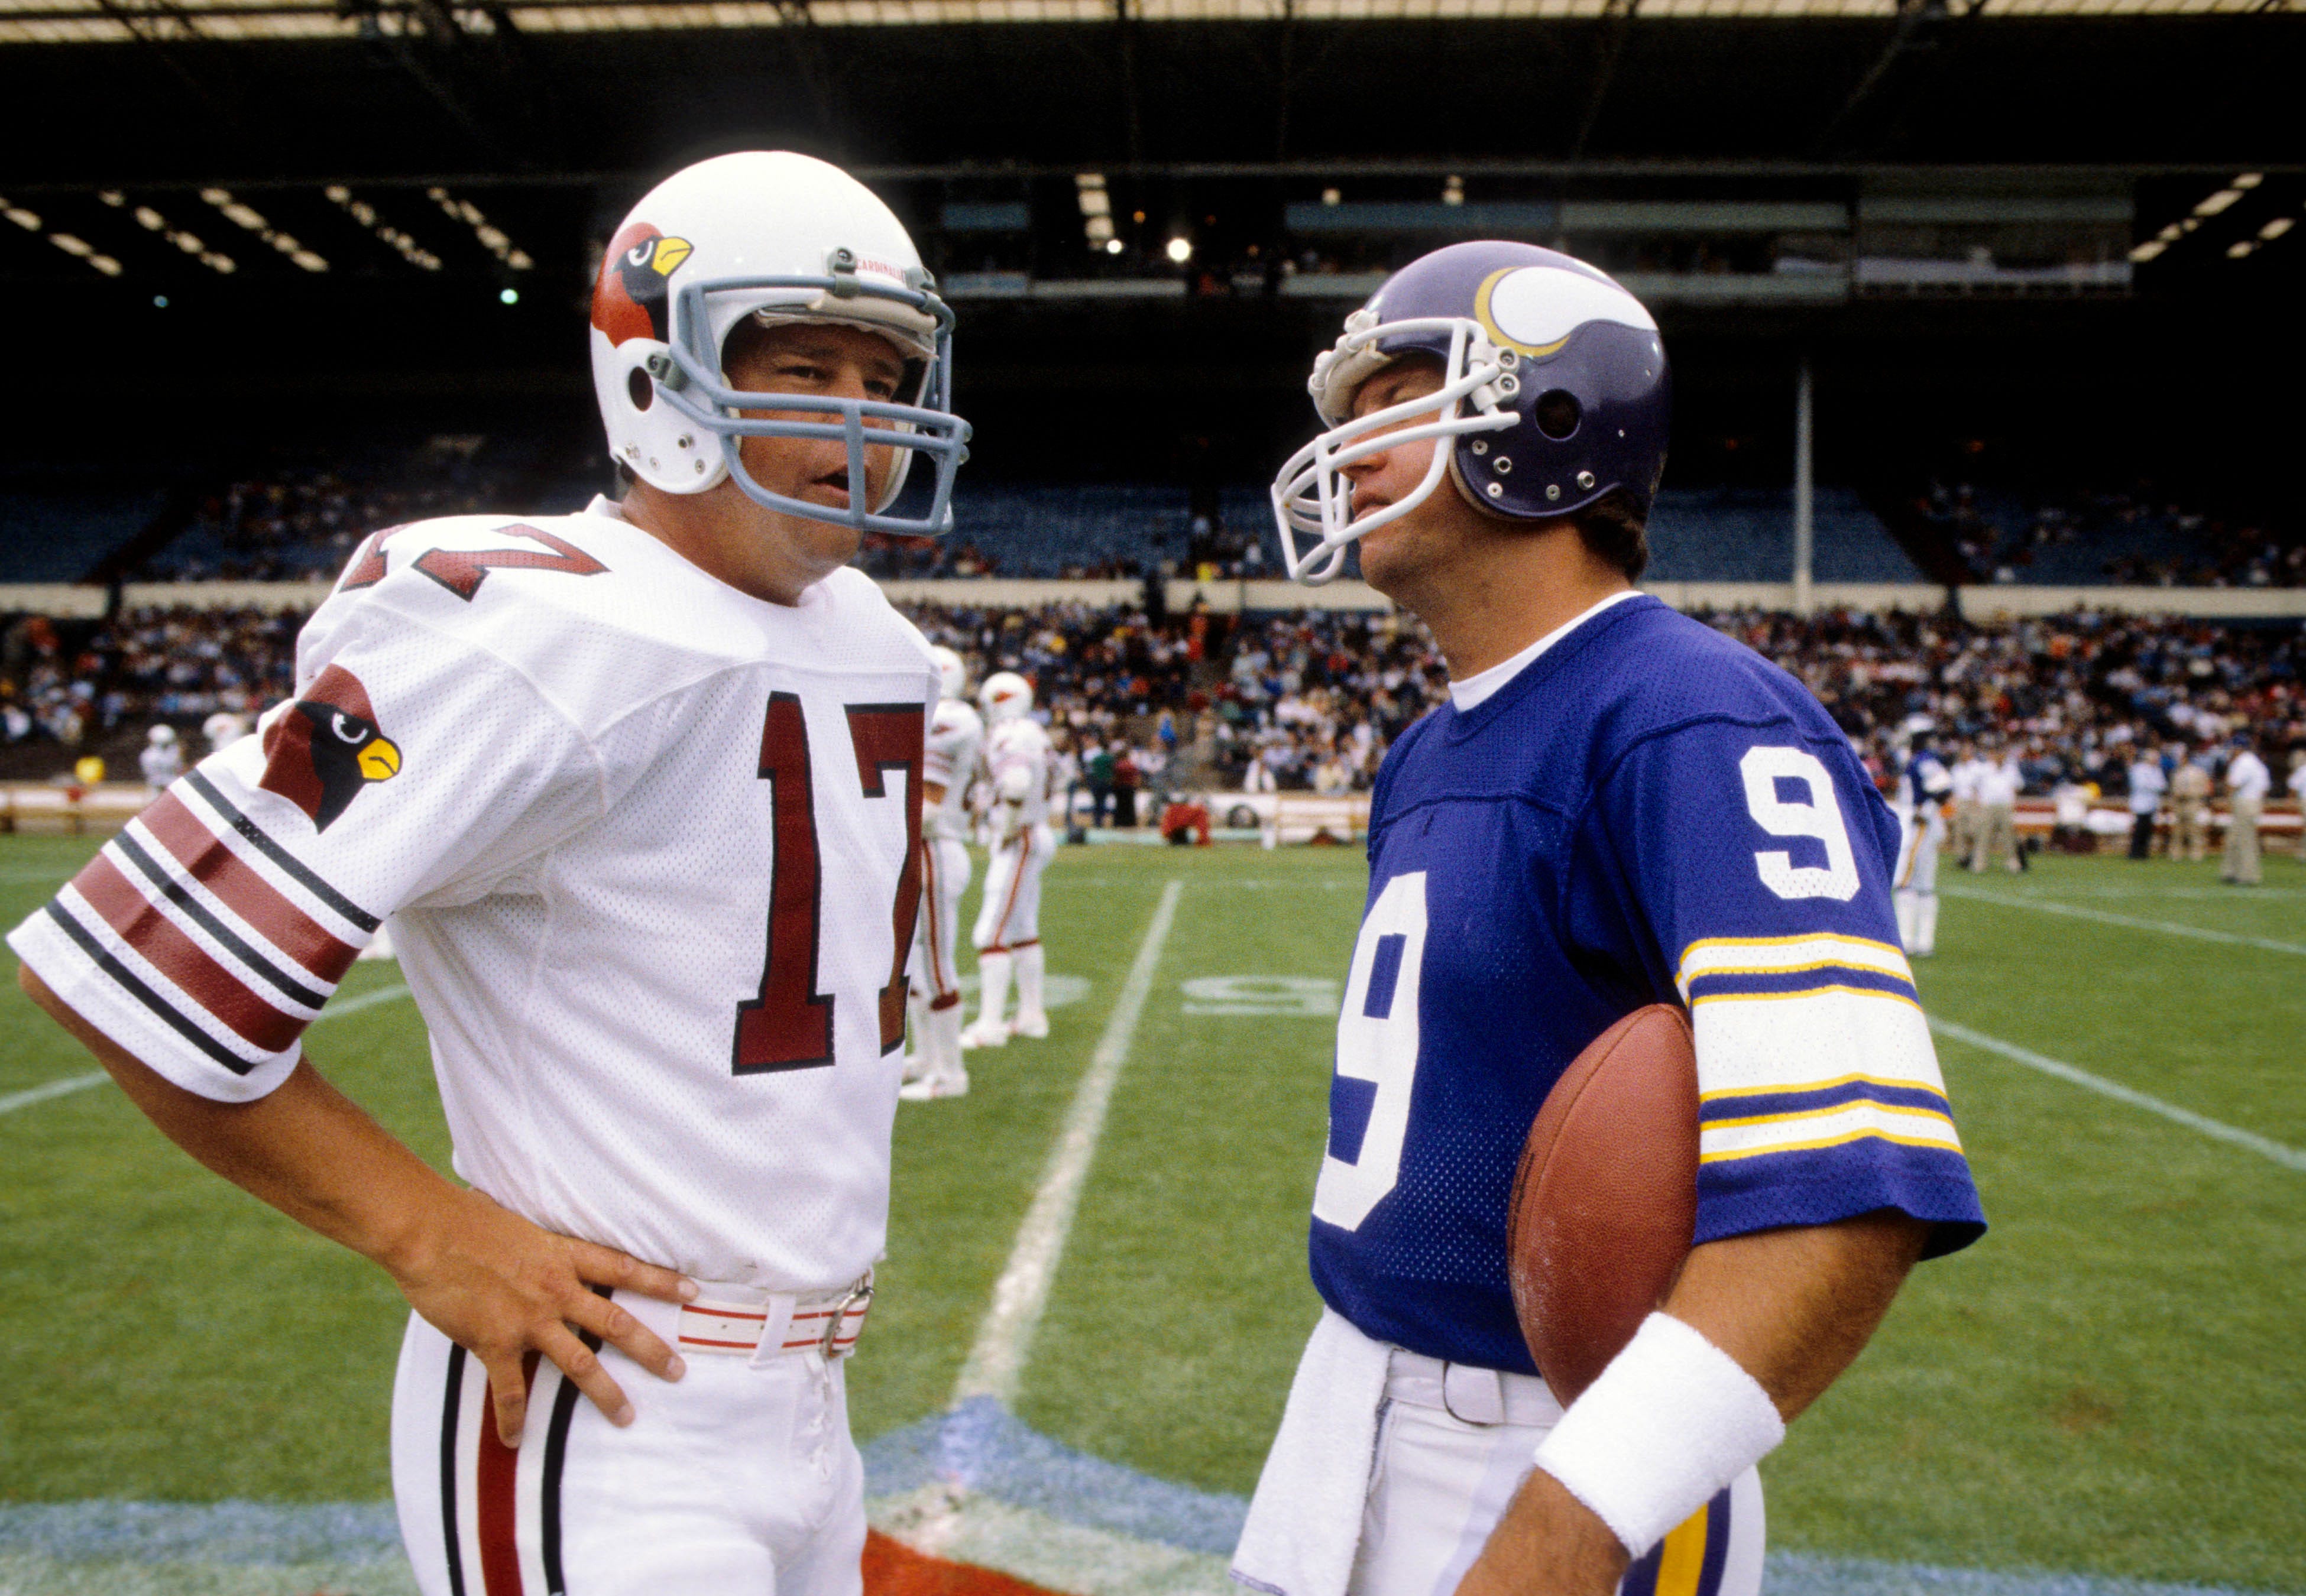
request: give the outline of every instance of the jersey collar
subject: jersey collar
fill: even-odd
[[[1460,714],[1469,713],[1495,695],[1558,643],[1599,614],[1624,602],[1644,596],[1640,589],[1631,588],[1608,596],[1507,659],[1461,680],[1452,680],[1448,686],[1453,708]]]

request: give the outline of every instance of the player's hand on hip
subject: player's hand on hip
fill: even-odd
[[[499,1436],[508,1447],[519,1444],[527,1406],[527,1358],[532,1350],[549,1359],[616,1425],[632,1422],[633,1404],[580,1335],[586,1332],[662,1378],[679,1380],[686,1366],[672,1348],[596,1287],[631,1291],[671,1302],[693,1300],[696,1287],[679,1275],[606,1247],[548,1232],[474,1191],[457,1189],[390,1269],[401,1289],[420,1316],[480,1359],[488,1372]]]

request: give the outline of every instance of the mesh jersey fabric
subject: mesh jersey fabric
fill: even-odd
[[[977,772],[985,735],[984,724],[976,709],[957,699],[943,699],[935,707],[928,732],[924,767],[924,780],[941,785],[944,792],[927,820],[931,836],[966,842],[970,830],[966,799],[968,788]]]
[[[882,1251],[898,1060],[887,1021],[901,1039],[902,955],[915,923],[919,758],[937,680],[926,643],[860,572],[839,570],[788,608],[753,599],[713,579],[598,500],[584,515],[548,518],[455,517],[390,530],[366,542],[298,640],[298,699],[267,714],[261,732],[202,761],[9,940],[75,1010],[175,1084],[222,1101],[248,1101],[278,1087],[299,1057],[299,1036],[383,915],[393,914],[403,969],[426,1022],[459,1176],[535,1223],[707,1279],[802,1291],[855,1279]]]
[[[1703,1100],[1697,1242],[1774,1226],[1818,1224],[1892,1206],[1933,1223],[1932,1251],[1952,1250],[1980,1233],[1984,1223],[1896,931],[1890,883],[1898,828],[1838,729],[1801,685],[1740,644],[1644,597],[1599,613],[1470,713],[1445,705],[1406,731],[1388,754],[1372,796],[1370,893],[1341,1007],[1329,1125],[1309,1243],[1314,1281],[1327,1302],[1368,1335],[1433,1357],[1533,1373],[1509,1300],[1505,1247],[1511,1175],[1545,1092],[1587,1043],[1634,1008],[1665,1001],[1691,1009]]]

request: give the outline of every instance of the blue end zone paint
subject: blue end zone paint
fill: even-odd
[[[1227,1557],[1237,1542],[1248,1504],[1245,1498],[1163,1481],[1070,1448],[1028,1428],[988,1396],[967,1399],[948,1413],[877,1438],[863,1448],[867,1498],[902,1494],[935,1483],[955,1484],[1015,1506],[1031,1509],[1063,1522],[1188,1550]]]
[[[1064,1522],[1165,1546],[1221,1557],[1230,1554],[1246,1512],[1245,1498],[1163,1481],[1072,1449],[1029,1429],[989,1398],[975,1398],[945,1414],[880,1437],[863,1447],[868,1498],[897,1496],[933,1484],[950,1484]],[[248,1566],[403,1564],[397,1520],[390,1503],[292,1506],[237,1502],[196,1505],[99,1501],[52,1505],[0,1504],[0,1554],[30,1554],[63,1564],[195,1564]],[[2245,1596],[2222,1588],[2046,1573],[1993,1572],[1780,1552],[1769,1555],[1764,1588],[1769,1596]]]

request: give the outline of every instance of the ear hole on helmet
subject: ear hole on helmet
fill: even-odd
[[[645,411],[650,408],[653,401],[653,384],[647,372],[643,368],[636,367],[629,371],[627,381],[628,394],[636,410]]]
[[[1533,414],[1539,430],[1548,438],[1558,441],[1567,440],[1576,431],[1582,420],[1582,407],[1576,397],[1563,389],[1552,389],[1542,394],[1536,402]]]

